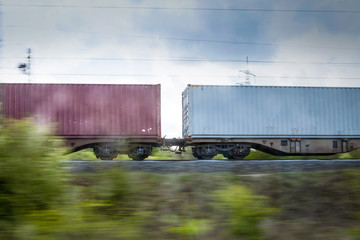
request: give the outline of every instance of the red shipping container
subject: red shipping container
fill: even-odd
[[[6,118],[20,119],[26,117],[34,117],[38,124],[57,123],[57,134],[71,140],[80,139],[89,139],[80,143],[70,143],[75,147],[97,141],[93,139],[102,139],[98,142],[106,142],[106,139],[146,139],[146,142],[157,142],[161,137],[160,90],[160,85],[117,85],[83,84],[6,84],[0,84],[0,95],[3,105],[3,113]]]
[[[150,155],[153,147],[161,144],[160,85],[116,85],[94,84],[6,84],[0,84],[0,99],[2,103],[2,112],[6,119],[21,119],[27,117],[34,117],[37,124],[44,124],[57,123],[57,135],[64,137],[67,145],[72,147],[76,151],[86,148],[93,148],[96,156],[102,159],[114,159],[118,153],[127,153],[132,159],[142,160]]]

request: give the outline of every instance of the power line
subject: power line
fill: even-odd
[[[150,39],[159,40],[181,41],[194,42],[199,42],[219,44],[225,44],[248,45],[266,46],[277,47],[301,48],[325,49],[356,51],[360,51],[360,48],[343,47],[333,46],[323,46],[301,45],[281,44],[277,43],[255,42],[234,41],[222,40],[207,39],[185,38],[172,37],[160,36],[155,36],[135,35],[127,34],[109,33],[94,31],[85,31],[65,29],[58,28],[54,30],[55,29],[47,29],[29,26],[13,25],[5,25],[2,27],[19,27],[29,29],[29,28],[36,29],[48,30],[64,32],[80,33],[87,34],[94,34],[101,35],[114,36],[130,38]],[[16,45],[20,45],[19,43]]]
[[[240,76],[230,75],[188,75],[166,74],[168,75],[160,74],[121,74],[113,73],[115,74],[107,73],[99,73],[95,74],[91,73],[35,73],[34,76],[78,76],[97,77],[101,76],[102,77],[170,77],[187,78],[191,77],[202,78],[237,78]],[[268,78],[277,79],[309,79],[330,80],[360,80],[360,77],[326,77],[306,76],[255,76],[258,78],[270,79]],[[5,73],[1,75],[17,75],[19,74],[13,73]]]
[[[267,12],[290,13],[294,12],[299,13],[360,13],[360,10],[318,10],[296,9],[268,9],[246,8],[205,8],[197,7],[199,8],[193,7],[166,7],[134,6],[115,6],[95,5],[91,6],[79,5],[61,5],[39,4],[2,4],[1,7],[27,7],[58,8],[79,8],[102,9],[116,9],[139,10],[171,10],[194,11],[208,11],[227,12],[231,11],[232,12]]]
[[[230,63],[246,63],[246,60],[236,59],[223,59],[201,58],[143,58],[112,58],[104,57],[94,58],[88,57],[90,58],[72,57],[33,57],[33,59],[44,60],[81,60],[104,61],[142,61],[165,62],[207,62]],[[336,65],[347,66],[360,65],[360,62],[332,62],[310,61],[283,61],[253,60],[249,60],[248,63],[261,64],[301,64],[324,65]],[[0,59],[20,59],[24,57],[0,57]]]
[[[195,42],[218,43],[225,44],[229,44],[250,45],[271,46],[276,47],[280,47],[303,48],[309,48],[328,49],[351,50],[353,50],[360,51],[360,48],[337,47],[335,46],[322,46],[296,45],[298,46],[293,45],[273,43],[250,42],[234,41],[221,40],[205,39],[186,38],[168,37],[156,36],[158,37],[139,35],[129,35],[125,34],[107,33],[96,32],[86,31],[81,31],[61,29],[56,29],[59,31],[70,32],[90,34],[97,34],[114,36],[118,36],[134,38],[140,38],[153,39],[158,40],[156,39],[167,40],[184,41]]]
[[[170,37],[166,37],[156,36],[158,37],[139,35],[129,35],[125,34],[107,33],[85,31],[67,30],[65,29],[57,29],[58,31],[71,32],[79,33],[94,34],[108,35],[115,36],[120,36],[134,38],[144,38],[153,39],[158,40],[156,39],[166,40],[187,41],[198,42],[219,43],[232,44],[253,45],[277,46],[280,46],[280,44],[272,43],[264,43],[250,42],[232,41],[220,40],[204,39],[184,38]]]
[[[289,76],[256,76],[256,78],[270,78],[287,79],[313,79],[330,80],[360,80],[360,77],[320,77],[296,76],[293,77]]]

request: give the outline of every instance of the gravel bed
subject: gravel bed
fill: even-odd
[[[79,161],[74,160],[65,162],[65,167],[72,173],[93,173],[115,168],[122,168],[133,171],[142,171],[156,173],[178,173],[195,172],[193,173],[220,172],[248,173],[285,172],[312,171],[326,170],[349,169],[360,169],[360,160],[356,159],[317,160],[246,160],[240,161],[218,160],[190,160],[186,161],[182,160],[159,160],[155,161],[151,160],[139,161]]]

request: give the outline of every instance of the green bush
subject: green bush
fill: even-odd
[[[260,239],[262,236],[262,231],[260,225],[261,221],[263,221],[267,215],[273,214],[274,210],[267,207],[266,198],[255,194],[249,189],[241,185],[229,185],[224,189],[216,191],[215,195],[219,201],[218,206],[220,208],[220,212],[224,212],[228,215],[225,221],[225,225],[227,225],[232,233],[236,236],[242,239]]]
[[[21,121],[10,121],[0,129],[0,233],[0,239],[7,239],[15,238],[14,233],[20,229],[11,230],[21,225],[25,226],[35,213],[40,216],[43,211],[48,215],[50,210],[54,208],[63,202],[64,184],[65,177],[64,173],[59,166],[60,162],[61,140],[52,137],[47,129],[32,124],[31,120],[23,120]]]
[[[281,174],[265,176],[263,180],[263,184],[257,184],[261,193],[270,197],[270,202],[274,207],[278,207],[282,209],[280,217],[290,219],[308,219],[309,221],[326,223],[329,225],[333,225],[337,226],[339,222],[346,224],[358,220],[356,214],[360,213],[360,172],[355,170],[344,170],[340,171],[331,171]]]

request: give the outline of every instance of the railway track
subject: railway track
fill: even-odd
[[[109,169],[120,168],[132,171],[139,171],[155,173],[199,173],[222,172],[245,173],[288,172],[311,171],[329,170],[350,169],[360,169],[360,159],[349,159],[319,160],[313,159],[315,160],[262,160],[240,161],[218,160],[159,160],[155,161],[151,160],[145,161],[89,161],[79,160],[67,161],[64,166],[72,173],[94,173]]]

